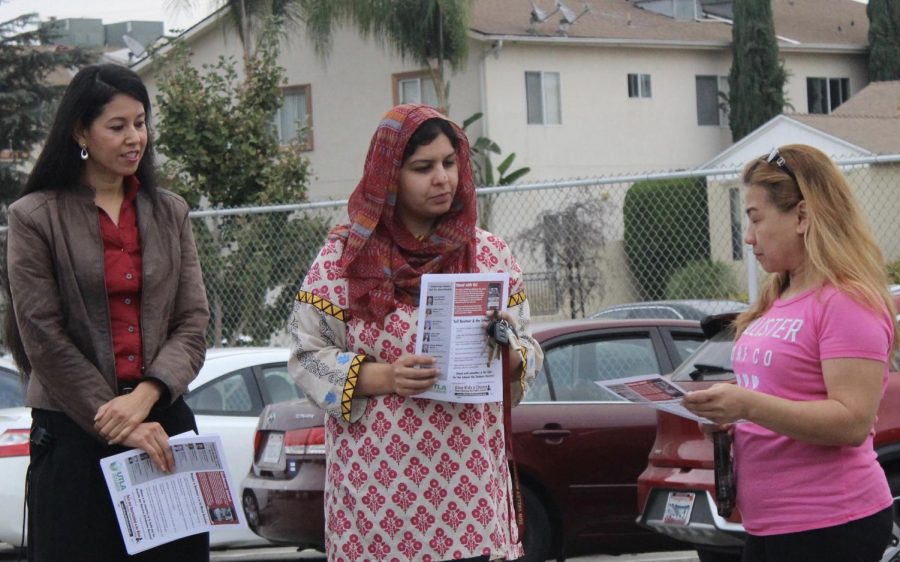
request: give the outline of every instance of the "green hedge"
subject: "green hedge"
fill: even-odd
[[[734,299],[738,296],[739,288],[734,275],[728,265],[719,261],[704,260],[689,263],[674,273],[667,284],[665,295],[667,299]]]
[[[710,241],[706,179],[701,177],[684,179],[648,180],[637,182],[627,192],[624,203],[624,242],[628,263],[642,299],[654,300],[663,298],[669,280],[674,272],[690,262],[710,259]]]

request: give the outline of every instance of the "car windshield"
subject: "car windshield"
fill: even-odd
[[[733,345],[733,337],[730,330],[723,330],[699,347],[696,351],[677,367],[672,376],[672,380],[677,381],[708,380],[728,380],[733,377],[733,371],[731,357],[731,353]]]

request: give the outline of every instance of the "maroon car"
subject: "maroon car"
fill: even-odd
[[[534,561],[587,551],[624,552],[675,547],[678,543],[637,525],[636,479],[644,467],[657,429],[654,411],[621,402],[593,383],[597,380],[656,373],[668,373],[706,340],[696,320],[576,320],[539,326],[533,332],[545,351],[544,365],[525,401],[513,410],[514,448],[523,486],[526,512],[525,560]],[[323,491],[325,473],[323,412],[304,400],[268,406],[261,415],[256,438],[254,463],[244,485],[243,503],[248,522],[256,533],[274,542],[322,549],[324,540]]]
[[[658,415],[657,436],[649,457],[649,464],[638,479],[639,504],[642,510],[639,523],[664,535],[690,543],[697,551],[701,562],[739,562],[745,535],[738,508],[726,519],[717,514],[714,476],[713,445],[701,433],[696,422],[661,411]],[[731,365],[731,351],[734,339],[731,330],[725,329],[735,315],[721,315],[703,320],[704,329],[711,339],[671,374],[672,380],[687,390],[697,390],[718,382],[729,382],[735,380]],[[874,444],[879,461],[885,470],[895,501],[895,523],[900,510],[900,419],[900,372],[890,372],[886,393],[879,407]],[[900,554],[886,554],[885,560],[900,561]],[[676,505],[685,516],[672,516]],[[900,295],[895,295],[896,304],[900,307]],[[898,532],[895,525],[895,547]]]

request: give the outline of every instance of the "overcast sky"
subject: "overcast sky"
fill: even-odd
[[[213,11],[223,3],[219,0],[134,0],[0,0],[0,21],[6,21],[25,13],[38,12],[42,21],[51,17],[64,18],[86,17],[102,19],[105,24],[131,20],[163,21],[167,32],[172,29],[186,29]]]

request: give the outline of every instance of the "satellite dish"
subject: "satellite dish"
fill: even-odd
[[[561,36],[567,36],[568,28],[584,15],[591,11],[589,5],[584,5],[583,11],[577,15],[569,8],[563,4],[561,0],[557,0],[556,2],[558,10],[561,12],[562,16],[559,23],[559,27],[557,33]]]
[[[126,34],[122,36],[123,41],[132,53],[134,57],[140,57],[144,53],[145,47],[138,41],[132,37]]]
[[[542,23],[548,19],[559,10],[559,4],[554,11],[548,13],[543,10],[536,4],[534,0],[529,0],[532,6],[531,17],[531,23]]]
[[[535,24],[542,23],[548,19],[554,14],[560,10],[558,6],[551,12],[546,12],[537,5],[534,0],[530,0],[532,8],[528,30],[529,34],[536,34]]]
[[[570,25],[575,23],[579,19],[590,11],[590,7],[588,5],[584,5],[584,9],[581,13],[576,15],[574,11],[567,7],[561,0],[557,0],[556,4],[558,11],[560,11],[562,15],[560,22],[562,24]]]

